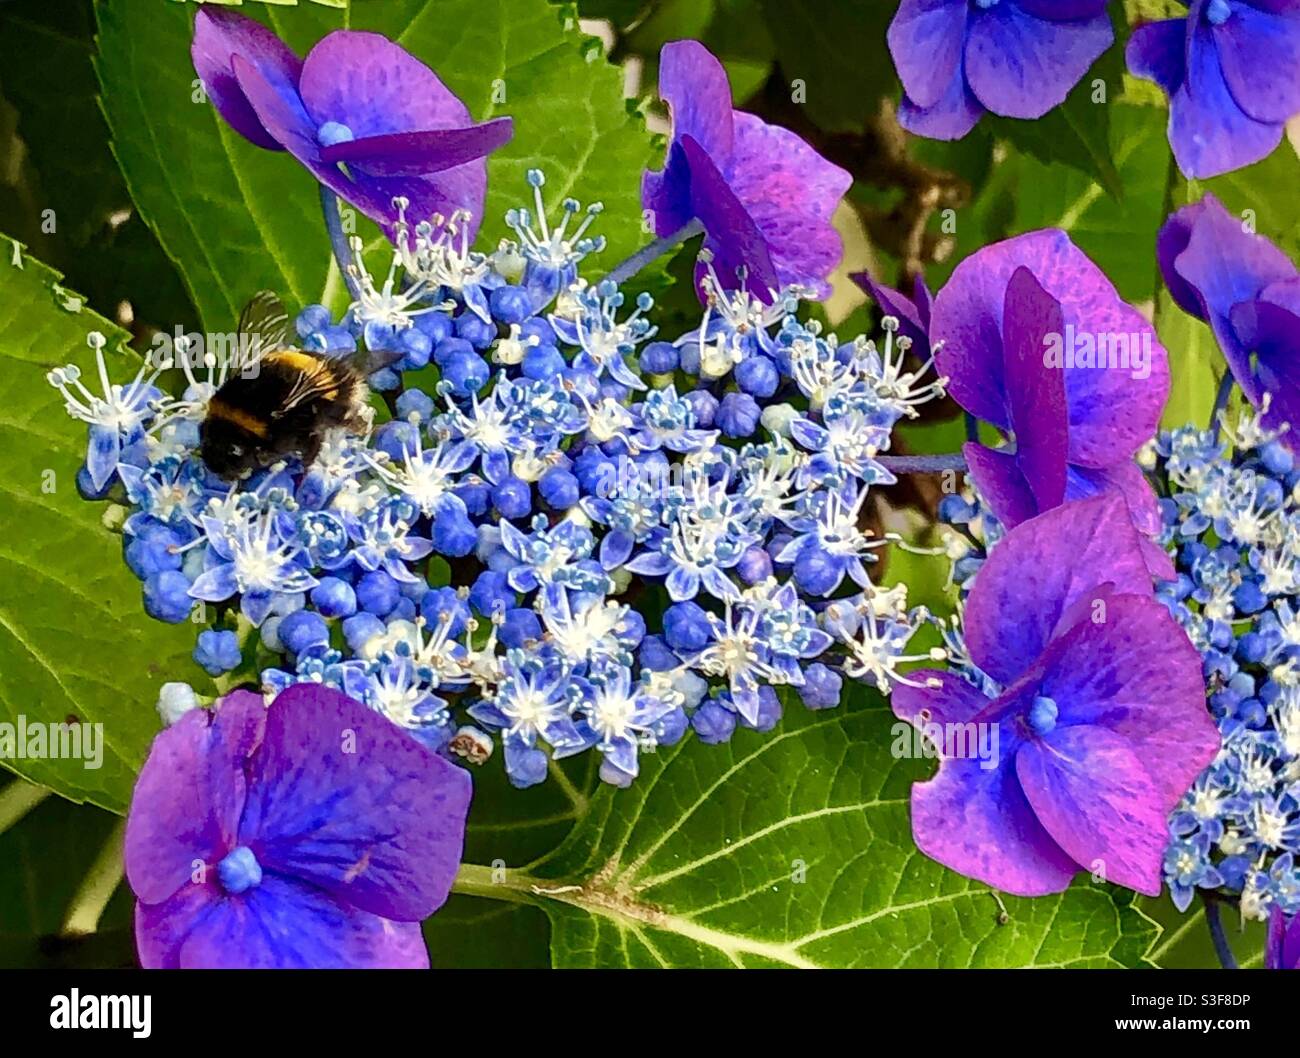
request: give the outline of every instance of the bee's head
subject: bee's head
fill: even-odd
[[[209,469],[223,480],[234,480],[264,465],[263,441],[255,435],[238,424],[224,418],[209,416],[200,426],[200,456]]]

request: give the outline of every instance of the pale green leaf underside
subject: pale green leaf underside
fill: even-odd
[[[552,958],[556,966],[737,966],[848,967],[1137,966],[1160,930],[1122,891],[1081,882],[1065,894],[1031,900],[1003,897],[934,863],[917,851],[910,832],[908,794],[912,780],[925,777],[929,764],[891,757],[893,715],[877,700],[816,714],[792,704],[781,727],[766,734],[739,732],[727,746],[707,746],[693,739],[645,758],[641,776],[629,791],[601,790],[560,848],[527,867],[495,873],[485,867],[466,867],[457,888],[467,894],[539,903],[552,919]]]
[[[127,807],[136,772],[160,723],[153,707],[160,684],[167,680],[204,681],[191,659],[193,626],[165,626],[148,618],[142,609],[140,584],[122,562],[120,539],[102,526],[100,505],[84,502],[75,490],[75,474],[85,455],[85,426],[66,417],[61,397],[44,380],[50,367],[78,363],[92,390],[97,376],[86,333],[98,329],[118,344],[124,333],[89,310],[69,311],[78,299],[58,285],[59,275],[0,238],[0,722],[61,722],[71,717],[103,725],[104,757],[101,769],[86,769],[79,760],[8,759],[3,762],[21,775],[76,801],[87,800],[119,813]],[[116,351],[110,356],[110,372],[118,382],[134,376],[140,361],[133,353]]]

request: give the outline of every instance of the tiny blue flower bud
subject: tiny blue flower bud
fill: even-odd
[[[327,645],[329,641],[329,631],[326,622],[319,614],[309,610],[300,610],[283,618],[279,624],[278,635],[281,642],[294,655],[305,653],[315,647]]]
[[[528,483],[511,475],[502,479],[492,490],[493,503],[502,516],[509,519],[517,519],[525,517],[530,513],[532,502],[531,488]]]
[[[143,584],[144,607],[149,616],[168,623],[181,623],[189,617],[194,601],[189,595],[190,580],[181,572],[176,570],[163,570],[148,577]]]
[[[383,570],[374,570],[367,573],[359,579],[355,589],[357,604],[363,609],[380,617],[385,617],[396,607],[401,596],[399,584],[390,574]]]
[[[192,654],[194,661],[211,676],[216,677],[237,668],[241,660],[241,653],[236,632],[228,630],[216,630],[208,629],[200,632]]]
[[[324,577],[311,592],[311,602],[322,615],[328,618],[338,618],[349,617],[357,611],[357,595],[351,584],[337,577]]]
[[[710,745],[725,743],[731,738],[736,728],[737,718],[735,713],[714,701],[710,700],[703,703],[691,717],[691,724],[701,741]]]
[[[520,324],[532,314],[532,298],[530,293],[522,287],[513,285],[505,285],[493,290],[489,298],[489,308],[492,315],[499,321],[507,325]]]

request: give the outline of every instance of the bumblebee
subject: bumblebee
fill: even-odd
[[[370,423],[365,376],[372,370],[355,358],[331,358],[302,351],[293,345],[288,316],[275,294],[263,290],[250,301],[239,321],[240,360],[233,372],[209,400],[200,431],[200,455],[206,465],[222,479],[233,480],[289,456],[298,455],[307,467],[317,458],[325,434],[336,428],[358,433]]]

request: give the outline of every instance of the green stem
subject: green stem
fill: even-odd
[[[115,824],[106,842],[80,885],[69,906],[60,931],[62,937],[76,937],[96,933],[102,914],[124,876],[124,838],[125,820],[121,819]]]
[[[464,863],[460,868],[453,883],[452,891],[460,894],[519,903],[532,903],[533,889],[539,882],[518,870],[507,868],[498,869],[490,866]]]
[[[620,284],[630,279],[652,261],[675,249],[688,239],[703,232],[703,226],[698,219],[692,219],[675,232],[669,235],[655,240],[635,253],[613,269],[605,278]]]
[[[52,791],[28,782],[20,778],[16,778],[0,792],[0,834],[5,832],[51,795]]]

